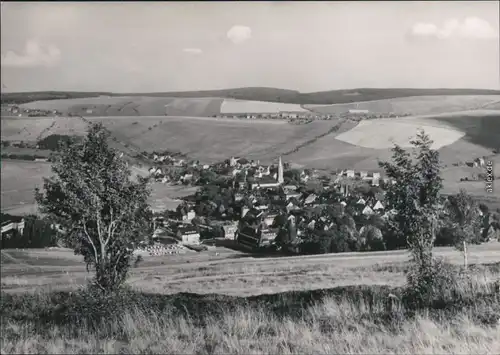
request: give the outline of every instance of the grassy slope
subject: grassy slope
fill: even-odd
[[[397,251],[366,253],[348,253],[294,257],[254,257],[217,246],[217,250],[183,255],[171,255],[163,257],[146,257],[140,267],[133,269],[128,284],[136,290],[165,294],[170,294],[178,292],[215,293],[237,296],[246,296],[296,290],[306,290],[353,285],[389,285],[394,287],[403,285],[408,255],[406,251]],[[2,252],[1,267],[2,285],[3,291],[16,292],[53,289],[75,289],[78,284],[84,284],[89,276],[79,257],[75,257],[71,250],[7,250]],[[499,261],[500,242],[470,247],[469,262],[489,264]],[[459,265],[463,262],[462,255],[451,248],[436,248],[436,255],[443,257],[451,263]],[[486,275],[487,279],[495,278],[496,273]]]
[[[399,295],[402,289],[384,286],[388,274],[403,281],[406,263],[382,259],[380,263],[371,262],[368,255],[353,262],[328,261],[335,269],[330,270],[331,281],[326,288],[274,294],[264,294],[270,287],[261,287],[259,295],[242,298],[218,294],[177,293],[173,295],[163,295],[130,291],[124,292],[106,302],[80,293],[47,293],[48,289],[35,294],[1,294],[0,313],[2,317],[0,349],[2,353],[200,353],[263,354],[268,353],[291,354],[316,353],[392,353],[499,353],[500,344],[495,324],[500,316],[500,298],[494,296],[490,280],[499,277],[499,263],[475,266],[470,270],[471,280],[457,277],[444,285],[430,311],[413,314],[398,302],[389,310],[385,304],[389,292]],[[2,255],[2,273],[9,267],[42,265],[45,269],[57,264],[71,270],[75,257],[68,252],[68,257],[50,261],[41,257],[35,259],[19,252],[9,259]],[[278,278],[283,286],[302,278],[302,289],[309,288],[302,274],[315,274],[302,261],[290,263],[282,258],[282,264],[291,268]],[[202,276],[207,267],[218,273],[238,272],[233,263],[210,262],[197,272]],[[357,286],[334,287],[340,283],[333,277],[340,274],[350,263],[351,275],[362,275],[352,282]],[[162,269],[184,277],[183,284],[194,278],[173,262]],[[59,276],[44,279],[56,287]],[[263,262],[260,270],[274,270],[268,263]],[[379,285],[365,286],[370,279],[379,280]],[[242,260],[241,266],[253,266],[248,260]],[[228,280],[219,279],[218,284],[228,283]],[[189,259],[196,262],[196,256],[191,255]],[[458,295],[452,296],[451,290],[456,290]],[[302,265],[303,273],[296,273]],[[4,290],[6,277],[2,275]],[[170,258],[162,258],[168,264]],[[260,277],[253,276],[257,283]],[[316,265],[321,269],[325,264]]]

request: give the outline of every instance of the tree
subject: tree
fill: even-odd
[[[83,255],[87,266],[95,269],[94,284],[104,291],[111,291],[116,289],[122,284],[133,261],[133,246],[152,233],[151,214],[147,201],[150,192],[147,180],[138,176],[136,183],[129,178],[131,174],[124,160],[120,159],[118,153],[107,144],[111,134],[100,124],[89,125],[87,136],[80,143],[74,140],[61,145],[59,153],[55,155],[52,164],[53,177],[44,179],[43,192],[36,188],[35,197],[43,213],[54,223],[64,230],[67,244],[75,250],[75,254]]]
[[[393,217],[389,219],[389,223],[394,225],[400,237],[406,237],[407,245],[411,253],[414,266],[413,270],[408,275],[408,286],[407,290],[411,292],[410,296],[417,306],[427,305],[430,301],[431,292],[433,288],[433,267],[434,263],[432,251],[438,224],[440,192],[442,185],[440,173],[439,153],[431,148],[433,142],[423,130],[417,134],[416,138],[410,142],[414,149],[412,155],[396,144],[392,150],[393,154],[392,158],[393,162],[379,162],[379,166],[384,169],[387,176],[397,182],[393,184],[389,184],[386,197],[388,203],[396,212]]]
[[[459,193],[455,195],[449,196],[447,205],[448,221],[454,236],[454,243],[456,248],[463,252],[464,258],[464,265],[467,269],[467,243],[480,243],[481,236],[482,220],[481,211],[477,203],[471,196],[467,194],[465,190],[461,189]]]

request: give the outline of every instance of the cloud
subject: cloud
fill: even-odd
[[[248,40],[251,38],[252,34],[251,28],[246,26],[236,25],[229,29],[226,35],[228,39],[232,41],[233,43],[238,44]]]
[[[183,52],[196,55],[202,54],[204,52],[199,48],[185,48],[184,47]]]
[[[461,21],[457,19],[449,19],[441,26],[431,23],[417,23],[413,25],[409,33],[412,37],[421,38],[433,38],[443,40],[455,38],[483,40],[494,39],[498,38],[499,34],[497,30],[487,21],[476,17],[468,17]]]
[[[26,44],[23,54],[18,54],[12,51],[7,51],[7,53],[1,56],[1,65],[7,67],[27,68],[34,67],[52,67],[58,64],[61,58],[61,51],[55,45],[44,45],[34,40],[30,40]]]

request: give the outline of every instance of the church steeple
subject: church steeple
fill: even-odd
[[[279,184],[283,184],[284,180],[283,173],[283,168],[282,159],[280,155],[279,159],[278,170],[278,176],[277,180]]]

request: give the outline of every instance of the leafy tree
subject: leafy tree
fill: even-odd
[[[449,196],[447,206],[448,218],[448,222],[455,238],[454,243],[456,248],[463,252],[464,256],[464,265],[467,269],[467,243],[479,243],[481,240],[481,236],[482,220],[481,211],[477,203],[465,190],[461,189],[459,193],[455,195]]]
[[[414,149],[412,155],[396,144],[393,149],[392,162],[379,162],[379,166],[384,169],[387,176],[397,182],[388,186],[386,199],[389,204],[397,212],[389,221],[395,228],[400,237],[406,237],[407,245],[412,254],[414,267],[408,275],[408,285],[407,289],[409,298],[414,306],[424,306],[429,304],[433,288],[433,269],[434,263],[432,251],[438,225],[440,192],[442,185],[440,173],[439,153],[431,148],[433,142],[423,130],[417,134],[417,138],[411,141]]]
[[[88,269],[93,266],[95,270],[94,284],[104,291],[111,291],[116,289],[122,284],[133,261],[133,246],[151,233],[151,212],[146,201],[149,195],[148,180],[137,176],[138,182],[130,180],[131,174],[124,161],[120,159],[118,153],[107,144],[111,134],[100,124],[89,125],[87,136],[80,142],[72,141],[60,147],[60,151],[54,158],[52,165],[53,177],[44,179],[43,193],[37,188],[35,192],[36,201],[41,206],[41,211],[64,230],[67,244],[75,249],[75,254],[83,255]]]
[[[376,251],[385,250],[385,247],[383,238],[382,233],[380,229],[373,225],[368,224],[362,228],[362,232],[360,233],[360,237],[363,242],[362,246],[364,250],[371,251]]]

